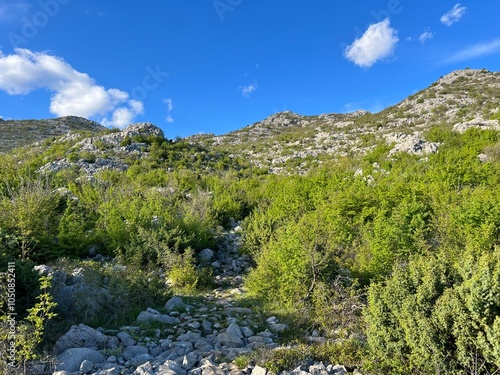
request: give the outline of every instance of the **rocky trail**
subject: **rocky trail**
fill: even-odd
[[[243,303],[243,277],[250,267],[250,257],[238,253],[241,243],[241,228],[234,222],[233,229],[224,232],[219,240],[218,251],[206,249],[200,253],[201,260],[210,263],[214,269],[217,288],[197,298],[176,296],[167,301],[162,312],[149,308],[138,315],[136,325],[122,327],[118,330],[95,329],[83,324],[72,326],[70,330],[57,341],[55,349],[57,360],[55,371],[49,372],[42,365],[37,374],[69,375],[89,374],[94,375],[222,375],[271,374],[266,369],[251,364],[241,370],[232,360],[243,354],[247,354],[259,348],[280,348],[280,334],[289,327],[274,317],[267,317]],[[284,374],[346,374],[346,369],[339,365],[334,366],[321,363],[309,363]],[[159,327],[144,329],[144,324],[151,326]],[[35,365],[33,373],[37,373]]]

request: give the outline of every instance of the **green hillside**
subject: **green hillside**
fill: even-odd
[[[114,329],[133,323],[138,312],[149,307],[161,309],[167,297],[178,295],[205,303],[201,314],[210,314],[220,293],[226,291],[248,317],[233,318],[230,311],[219,327],[232,323],[247,324],[257,332],[266,330],[256,316],[273,316],[287,324],[271,335],[283,345],[278,349],[255,348],[231,359],[232,351],[213,352],[215,361],[233,361],[240,367],[257,364],[273,372],[291,371],[308,360],[344,364],[348,370],[366,374],[493,374],[500,370],[500,155],[500,73],[466,70],[451,73],[426,89],[381,112],[305,116],[284,112],[225,136],[204,135],[169,141],[152,123],[135,124],[122,131],[109,131],[98,135],[55,138],[0,155],[0,270],[5,271],[10,260],[23,275],[15,287],[23,299],[18,308],[21,316],[26,318],[37,297],[37,276],[30,271],[34,264],[49,264],[58,269],[79,269],[95,288],[104,288],[120,309],[103,309],[96,315],[81,306],[64,317],[49,319],[43,343],[32,348],[33,352],[49,350],[70,325],[82,323]],[[180,333],[160,325],[145,326],[151,337],[159,327],[158,341]],[[237,244],[235,256],[225,263],[228,237]],[[204,261],[207,247],[220,256],[217,262]],[[190,309],[171,314],[186,320]],[[233,290],[233,282],[242,279],[242,286]],[[0,307],[7,314],[7,299]],[[247,270],[238,261],[252,264]],[[7,334],[4,324],[0,339]]]

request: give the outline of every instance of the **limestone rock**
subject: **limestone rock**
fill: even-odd
[[[100,353],[95,350],[87,348],[72,348],[65,350],[61,355],[57,356],[57,360],[56,371],[65,371],[72,372],[79,371],[82,364],[85,360],[90,361],[92,364],[96,363],[101,362],[105,359]]]
[[[70,348],[91,348],[102,349],[105,347],[108,337],[100,332],[83,324],[76,326],[72,326],[70,330],[64,335],[57,340],[55,347],[56,354],[60,354]]]
[[[185,310],[187,306],[186,305],[182,300],[183,299],[177,296],[174,296],[166,302],[165,307],[164,305],[165,310],[169,311],[176,310]]]
[[[148,362],[138,367],[137,368],[133,373],[133,375],[155,375],[152,366],[150,362]]]
[[[207,263],[211,262],[214,257],[214,253],[211,249],[207,248],[205,249],[203,249],[198,255],[199,259],[203,262]]]
[[[81,364],[79,370],[81,374],[86,374],[88,373],[93,369],[94,365],[91,361],[87,360],[84,360]]]
[[[462,123],[458,123],[454,125],[453,130],[458,132],[463,133],[469,129],[473,128],[477,128],[483,130],[491,129],[496,130],[500,130],[500,123],[496,120],[484,120],[481,118],[476,118],[474,120]]]
[[[176,318],[171,316],[159,313],[158,311],[150,308],[149,308],[145,311],[141,312],[137,318],[137,322],[149,322],[154,321],[170,325],[175,325],[180,323],[179,319]]]
[[[255,366],[252,370],[251,375],[265,375],[267,374],[267,370],[266,369],[259,366]]]
[[[149,349],[143,346],[128,346],[123,352],[121,355],[124,359],[132,359],[140,355],[145,354],[149,354]]]

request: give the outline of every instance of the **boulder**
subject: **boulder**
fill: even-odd
[[[266,320],[267,323],[272,325],[280,323],[279,322],[279,320],[274,316],[272,316],[267,319]]]
[[[93,364],[98,363],[104,361],[104,357],[100,353],[95,350],[87,348],[71,348],[66,350],[61,354],[57,356],[57,360],[56,371],[65,371],[72,372],[79,371],[83,361],[88,361]]]
[[[84,360],[81,364],[79,370],[81,374],[86,374],[93,370],[94,365],[95,364],[88,360]]]
[[[180,311],[185,310],[187,307],[179,296],[175,296],[168,300],[164,307],[167,311],[177,310]]]
[[[175,325],[180,323],[180,320],[174,317],[167,315],[159,313],[158,311],[150,308],[149,308],[145,311],[141,312],[137,318],[137,322],[150,322],[154,321],[170,325]]]
[[[90,348],[101,349],[105,348],[108,338],[108,337],[97,330],[80,323],[78,326],[72,326],[67,333],[58,339],[55,346],[55,351],[56,355],[60,354],[71,348]]]
[[[148,353],[144,353],[138,355],[133,358],[133,362],[137,365],[142,365],[146,363],[154,360],[153,356],[152,356]]]
[[[267,374],[267,370],[266,369],[259,366],[255,366],[252,370],[251,375],[265,375]]]
[[[195,342],[202,337],[200,333],[194,333],[190,331],[187,332],[187,333],[179,335],[177,339],[178,341],[189,342]]]
[[[216,342],[224,346],[235,348],[240,348],[244,346],[243,335],[239,327],[236,323],[232,323],[225,332],[220,333],[216,338]]]
[[[214,253],[211,249],[207,248],[205,249],[203,249],[198,255],[199,258],[202,262],[207,263],[211,262],[212,261],[214,257]]]
[[[328,366],[327,369],[329,374],[342,375],[347,375],[348,372],[344,366],[338,364],[333,366],[332,365]]]
[[[135,342],[128,333],[122,331],[117,334],[117,338],[126,346],[131,346],[135,344]]]
[[[137,368],[133,373],[133,375],[155,375],[152,366],[150,362],[148,362],[138,367]]]
[[[123,352],[121,355],[124,359],[129,360],[127,359],[132,359],[140,355],[147,354],[149,354],[149,349],[143,346],[128,346]]]
[[[183,368],[180,364],[176,362],[171,360],[166,360],[168,361],[165,361],[161,368],[163,371],[168,370],[174,371],[175,374],[181,375],[185,375],[186,373],[186,369]]]

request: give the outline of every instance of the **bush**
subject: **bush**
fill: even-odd
[[[164,256],[160,259],[167,271],[168,283],[176,292],[187,294],[193,294],[198,289],[202,289],[211,286],[212,284],[211,280],[212,272],[210,268],[197,269],[193,250],[189,248],[184,251],[183,254]]]
[[[446,372],[457,374],[462,373],[488,374],[500,369],[500,249],[476,258],[472,255],[463,256],[460,265],[445,257],[432,255],[413,257],[408,264],[395,267],[392,277],[385,282],[371,285],[368,295],[368,307],[365,312],[369,347],[372,358],[376,358],[378,369],[392,374],[405,374],[412,372],[431,374]]]
[[[346,341],[328,342],[324,344],[315,344],[309,345],[301,343],[288,347],[283,347],[275,349],[261,349],[254,352],[245,358],[239,357],[236,362],[242,367],[251,361],[273,373],[277,373],[283,371],[290,371],[296,368],[302,364],[309,361],[329,363],[334,364],[341,363],[346,366],[351,367],[361,367],[363,362],[362,357],[366,350],[366,345],[360,341],[354,340],[344,340]]]
[[[7,196],[0,200],[0,227],[4,227],[9,234],[16,240],[17,246],[9,255],[13,257],[19,257],[24,260],[31,258],[35,260],[51,258],[57,255],[57,247],[54,240],[56,236],[59,213],[60,196],[51,190],[49,181],[39,180],[22,180],[19,186],[8,188]]]

